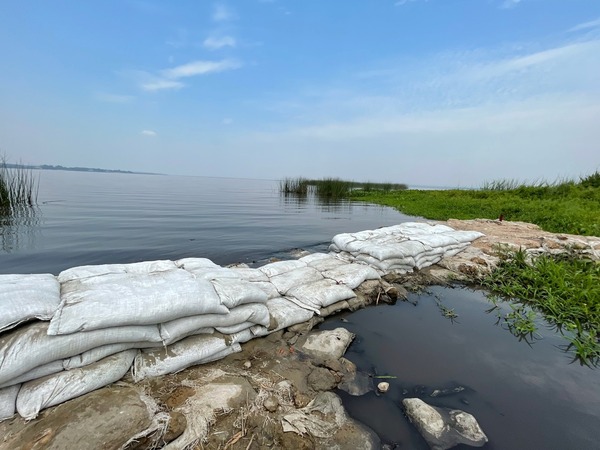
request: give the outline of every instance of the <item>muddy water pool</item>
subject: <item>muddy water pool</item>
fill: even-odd
[[[384,395],[372,391],[362,396],[355,396],[339,391],[345,405],[351,415],[372,428],[393,449],[428,449],[427,445],[403,415],[401,404],[403,398],[419,397],[431,405],[463,410],[475,416],[490,440],[485,449],[599,449],[600,437],[600,371],[572,362],[572,354],[565,351],[566,340],[542,320],[537,318],[538,333],[531,339],[519,339],[512,334],[503,318],[511,311],[509,304],[499,302],[499,310],[488,311],[493,306],[482,291],[459,287],[453,288],[435,286],[420,294],[410,293],[409,302],[375,306],[333,317],[321,325],[321,330],[343,326],[357,335],[345,356],[357,365],[359,370],[373,377],[370,382],[388,381],[391,389]],[[454,321],[441,314],[439,303],[459,315]],[[430,396],[436,389],[443,390],[446,395]]]

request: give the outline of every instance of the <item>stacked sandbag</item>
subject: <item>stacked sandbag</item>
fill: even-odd
[[[268,296],[261,288],[243,278],[269,280],[256,269],[236,271],[218,266],[205,258],[188,258],[180,261],[162,261],[77,267],[64,271],[57,277],[50,275],[13,275],[0,277],[0,306],[5,312],[0,322],[0,368],[0,420],[11,416],[15,410],[28,419],[34,418],[41,409],[60,403],[116,381],[127,373],[135,359],[138,367],[145,360],[144,370],[153,376],[179,371],[190,365],[211,361],[240,350],[240,343],[254,337],[267,334],[271,319],[267,305]],[[165,351],[168,358],[158,359],[158,351]],[[140,349],[153,349],[140,354]]]
[[[472,241],[484,235],[478,232],[470,231],[457,231],[445,225],[436,225],[425,223],[407,223],[398,225],[353,233],[346,233],[335,235],[329,248],[330,252],[337,254],[342,258],[347,260],[364,262],[374,267],[383,273],[392,271],[402,273],[424,268],[439,262],[442,258],[455,255],[467,247]]]

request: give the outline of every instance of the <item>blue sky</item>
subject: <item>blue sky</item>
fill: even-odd
[[[485,181],[503,178],[531,180],[577,177],[600,169],[600,0],[430,0],[366,1],[281,0],[193,1],[111,0],[82,2],[69,0],[4,0],[0,9],[0,151],[10,159],[33,164],[58,164],[189,175],[279,179],[286,176],[335,177],[359,180],[404,182],[415,185],[479,186]]]

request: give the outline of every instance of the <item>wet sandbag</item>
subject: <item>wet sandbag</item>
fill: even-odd
[[[214,279],[211,282],[217,293],[223,305],[225,305],[228,309],[232,309],[239,305],[251,303],[266,303],[268,296],[265,292],[251,282],[240,279],[226,278]]]
[[[286,328],[290,326],[308,321],[314,316],[314,312],[297,305],[288,299],[286,298],[281,297],[268,300],[267,304],[271,317],[271,323],[269,327],[269,332],[274,332]]]
[[[138,351],[134,349],[112,355],[90,365],[81,368],[65,371],[23,384],[17,397],[16,408],[18,413],[27,420],[35,418],[41,410],[64,402],[118,381],[127,373]]]
[[[167,322],[159,325],[161,337],[166,345],[173,343],[191,334],[195,334],[198,329],[210,327],[225,327],[247,322],[268,326],[270,322],[269,308],[265,304],[258,303],[241,305],[230,310],[228,314],[210,314],[186,317]]]
[[[48,274],[40,274],[18,275],[0,275],[0,333],[16,326],[21,323],[34,319],[45,320],[50,320],[60,304],[60,285],[55,276]]]
[[[300,268],[306,267],[306,263],[302,261],[298,260],[288,260],[284,261],[278,261],[270,263],[258,268],[261,271],[270,278],[293,270]]]
[[[205,362],[212,361],[210,358],[216,355],[225,355],[241,351],[239,344],[228,346],[226,341],[222,336],[202,335],[199,335],[186,338],[166,347],[159,347],[152,349],[143,350],[135,359],[132,370],[133,377],[136,382],[149,377],[154,377],[171,373],[175,373],[194,365],[201,364]]]
[[[322,274],[325,278],[334,280],[339,284],[343,284],[352,289],[356,288],[366,280],[376,279],[380,278],[379,274],[370,266],[363,264],[344,264],[322,272]]]
[[[323,276],[315,269],[308,267],[302,267],[271,277],[270,281],[276,288],[281,295],[285,295],[289,290],[297,286],[314,282],[323,279]]]
[[[346,285],[337,283],[330,279],[323,279],[312,283],[295,287],[288,292],[287,299],[298,305],[314,311],[318,314],[320,309],[340,301],[356,297],[356,295],[352,289]]]
[[[110,344],[128,342],[156,342],[158,346],[162,342],[157,325],[116,327],[66,335],[51,336],[47,334],[49,322],[36,322],[24,325],[0,336],[0,384],[4,384],[13,379],[39,366],[58,360],[69,358],[95,348]]]
[[[61,303],[50,323],[48,334],[57,335],[121,326],[155,324],[193,315],[213,313],[227,313],[228,309],[223,305],[210,282],[197,279],[193,274],[181,269],[139,274],[111,274],[63,283]]]
[[[243,330],[239,332],[231,334],[224,336],[230,345],[236,343],[242,344],[251,340],[258,337],[262,337],[270,334],[269,330],[265,326],[256,325],[249,328]]]
[[[0,389],[17,384],[20,384],[29,381],[47,376],[64,370],[63,360],[57,360],[34,368],[17,377],[12,379],[5,383],[0,385]]]
[[[11,418],[15,414],[16,410],[16,401],[21,385],[14,385],[9,387],[0,389],[0,422],[6,419]]]
[[[126,342],[124,343],[110,344],[94,348],[80,354],[62,360],[62,365],[64,370],[70,370],[86,366],[96,362],[108,356],[131,349],[139,349],[156,347],[156,342]]]

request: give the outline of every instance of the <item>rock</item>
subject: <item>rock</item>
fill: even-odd
[[[342,380],[338,387],[338,388],[354,396],[361,396],[373,390],[372,379],[366,374],[358,371],[355,364],[345,358],[341,358],[340,361],[344,367]]]
[[[270,412],[275,412],[278,408],[279,406],[279,402],[276,396],[270,396],[264,401],[263,405],[266,410]]]
[[[340,327],[333,330],[322,331],[311,334],[302,342],[300,349],[309,356],[317,360],[325,361],[329,359],[338,359],[343,356],[346,350],[354,338],[354,334],[345,329]]]
[[[73,448],[90,450],[112,448],[122,448],[132,436],[150,429],[155,413],[143,399],[139,391],[133,387],[111,386],[93,392],[69,401],[47,411],[36,420],[27,423],[20,417],[0,424],[0,450],[12,450],[20,448],[41,449],[69,449]]]
[[[380,382],[377,386],[379,392],[380,392],[384,393],[388,391],[390,386],[388,382]]]
[[[247,370],[251,368],[252,367],[252,363],[249,361],[245,361],[243,365],[244,369],[248,369]]]
[[[464,444],[476,447],[480,447],[486,444],[489,440],[473,416],[461,410],[452,410],[444,408],[439,408],[431,406],[417,398],[407,398],[402,402],[408,417],[433,450],[445,450],[459,444]]]
[[[317,367],[310,373],[307,380],[309,385],[313,390],[318,391],[327,391],[333,389],[338,384],[336,378],[331,371],[325,368],[321,367]]]

